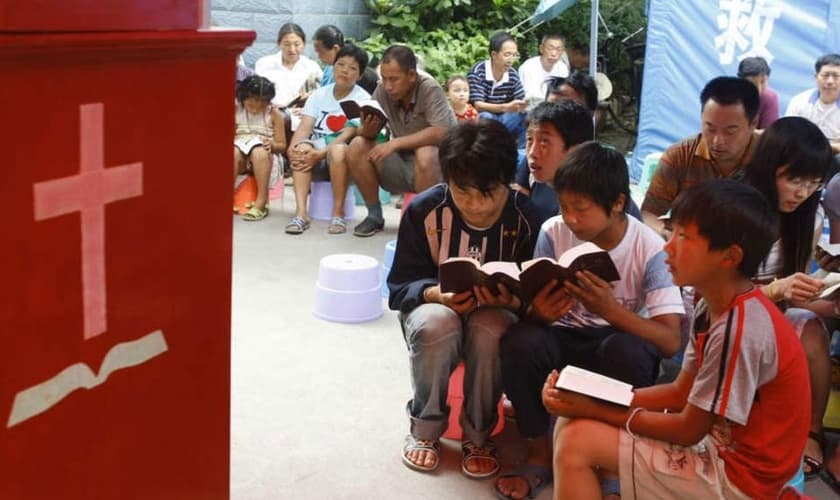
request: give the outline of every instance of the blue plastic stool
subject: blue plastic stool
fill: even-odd
[[[791,480],[786,483],[786,484],[796,488],[799,492],[804,494],[804,490],[805,480],[803,466],[801,459],[800,462],[800,466],[797,472]]]
[[[393,262],[397,240],[391,240],[386,243],[381,268],[381,280],[382,284],[381,293],[382,297],[386,299],[389,297],[389,290],[386,281]]]

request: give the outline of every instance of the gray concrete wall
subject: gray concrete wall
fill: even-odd
[[[369,13],[362,0],[211,0],[211,19],[214,26],[245,28],[257,31],[256,42],[243,53],[246,64],[252,68],[258,58],[278,51],[276,39],[279,28],[284,22],[295,22],[302,27],[307,36],[306,55],[317,61],[311,43],[312,34],[320,26],[326,24],[334,24],[344,32],[345,36],[360,40],[366,38],[369,25]]]

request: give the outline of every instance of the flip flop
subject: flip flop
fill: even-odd
[[[269,212],[267,205],[262,209],[260,209],[255,206],[251,206],[242,216],[242,219],[248,221],[258,221],[263,219],[267,217]]]
[[[511,497],[504,494],[498,489],[498,480],[503,478],[514,477],[521,477],[528,483],[529,487],[527,498],[536,498],[542,489],[543,489],[553,481],[553,474],[552,469],[543,465],[524,463],[518,466],[513,470],[500,476],[497,480],[494,486],[494,492],[499,500],[511,500]]]
[[[805,482],[819,477],[824,465],[822,461],[816,460],[818,459],[807,455],[803,455],[803,467]],[[817,442],[821,450],[825,450],[825,438],[823,434],[818,432],[809,431],[808,435],[808,439],[812,439]]]
[[[486,479],[498,473],[500,466],[497,457],[497,449],[494,443],[489,438],[481,448],[469,440],[464,440],[462,444],[462,459],[461,463],[462,471],[466,476],[472,479]],[[467,467],[467,462],[474,459],[486,459],[494,461],[495,465],[490,471],[479,473],[470,471]]]
[[[440,445],[439,441],[425,440],[417,439],[410,434],[406,436],[404,445],[402,451],[402,462],[408,467],[416,471],[423,472],[432,472],[440,465]],[[428,466],[417,464],[408,459],[407,452],[415,450],[426,451],[432,453],[435,458],[435,462],[433,466]]]
[[[343,218],[339,217],[332,217],[330,223],[328,227],[328,234],[342,234],[346,232],[347,228],[346,223]]]
[[[291,220],[285,227],[285,232],[288,234],[301,234],[310,227],[310,222],[306,220],[301,217],[295,216]]]

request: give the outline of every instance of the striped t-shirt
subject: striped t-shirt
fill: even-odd
[[[499,81],[494,80],[490,59],[476,63],[468,74],[468,79],[471,103],[482,102],[493,104],[502,104],[526,97],[518,72],[512,68],[505,72]]]

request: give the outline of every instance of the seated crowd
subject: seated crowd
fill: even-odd
[[[516,70],[517,43],[507,32],[490,37],[489,58],[441,84],[421,69],[411,48],[394,44],[381,55],[375,89],[361,85],[369,57],[330,26],[317,30],[315,45],[326,72],[300,54],[306,37],[297,25],[283,25],[278,38],[280,53],[259,60],[255,74],[238,83],[235,175],[251,170],[258,185],[258,197],[243,218],[256,221],[267,216],[270,173],[284,155],[292,173],[297,211],[285,231],[297,235],[308,229],[307,197],[313,180],[331,181],[335,208],[327,231],[335,235],[347,231],[343,203],[350,182],[356,185],[368,212],[352,233],[367,238],[385,227],[379,190],[416,193],[402,215],[388,286],[408,350],[412,396],[405,406],[410,426],[401,451],[404,465],[422,472],[434,471],[441,462],[439,441],[448,424],[447,387],[454,368],[464,361],[462,472],[471,479],[489,478],[501,470],[491,433],[500,417],[497,402],[505,393],[528,451],[525,462],[497,477],[492,489],[498,498],[531,498],[553,484],[555,498],[600,498],[611,493],[626,498],[775,498],[801,467],[809,479],[820,474],[840,492],[840,456],[826,458],[822,423],[830,390],[829,325],[840,317],[840,298],[821,299],[826,274],[808,274],[817,256],[822,269],[835,272],[839,260],[815,254],[827,217],[833,242],[840,242],[840,176],[834,177],[840,145],[840,55],[828,54],[816,60],[816,88],[796,95],[780,119],[777,94],[768,86],[769,66],[762,58],[745,58],[735,76],[712,77],[699,94],[701,130],[665,150],[639,208],[631,198],[627,164],[620,153],[595,141],[596,86],[586,73],[569,70],[563,59],[564,38],[549,34],[540,43],[540,53]],[[450,257],[522,263],[536,257],[554,258],[587,241],[608,252],[621,278],[609,283],[586,269],[565,282],[550,281],[529,301],[503,285],[444,292],[438,280],[438,267]],[[609,404],[555,387],[559,371],[572,364],[634,385],[630,407]],[[677,355],[682,359],[681,371],[671,381],[661,379],[660,363]],[[341,103],[350,99],[379,109],[348,118]],[[261,146],[247,149],[251,137],[262,138]],[[291,136],[282,132],[291,120]]]

